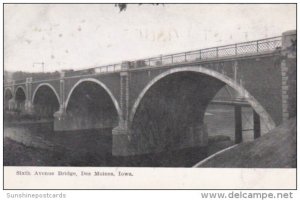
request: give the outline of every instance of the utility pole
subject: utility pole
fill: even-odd
[[[42,71],[44,74],[44,69],[45,63],[43,62],[35,62],[37,63],[33,63],[33,69],[35,65],[38,64],[42,66]]]
[[[42,71],[44,74],[44,62],[40,63],[42,64]]]

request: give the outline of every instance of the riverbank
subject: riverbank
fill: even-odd
[[[17,120],[15,124],[5,116],[6,120],[4,135],[7,141],[4,146],[4,157],[6,165],[55,166],[128,166],[151,167],[191,167],[208,156],[223,149],[233,145],[234,137],[234,111],[232,107],[228,106],[210,105],[207,110],[205,121],[207,125],[209,138],[209,143],[208,148],[199,148],[199,147],[184,149],[179,149],[175,151],[163,152],[156,154],[151,154],[124,158],[122,157],[113,157],[111,152],[112,146],[112,140],[111,129],[103,130],[85,130],[66,132],[57,132],[53,131],[53,122],[40,120],[35,121],[21,120]],[[252,127],[252,109],[244,109],[243,112],[243,127],[246,129]],[[251,140],[253,133],[248,131],[243,133],[244,141]],[[39,161],[34,163],[34,156]],[[14,120],[14,117],[9,118]]]
[[[295,168],[297,164],[296,148],[297,146],[297,133],[296,118],[292,118],[269,132],[263,136],[253,141],[249,142],[242,143],[233,148],[232,148],[217,155],[196,167],[211,167],[226,168],[230,167],[235,168]]]
[[[209,148],[190,148],[173,151],[127,157],[115,157],[106,149],[111,149],[111,142],[109,137],[99,137],[99,133],[96,132],[92,133],[81,133],[82,137],[85,134],[90,134],[83,138],[76,134],[72,135],[49,135],[45,132],[43,137],[39,134],[32,134],[25,129],[15,128],[6,129],[6,134],[4,140],[4,165],[7,166],[118,166],[141,167],[191,167],[197,162],[218,151],[232,145],[233,143],[229,137],[220,136],[209,138]],[[96,141],[102,140],[102,145]],[[84,145],[88,148],[83,148]]]

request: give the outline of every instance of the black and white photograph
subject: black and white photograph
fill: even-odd
[[[154,174],[163,170],[163,174],[176,172],[189,173],[186,178],[198,177],[197,173],[205,173],[207,169],[222,174],[224,170],[246,170],[256,173],[252,169],[269,171],[275,169],[290,173],[292,180],[273,182],[264,186],[243,184],[223,185],[216,184],[218,188],[269,189],[296,189],[297,145],[297,55],[296,4],[221,4],[113,3],[106,4],[62,3],[3,3],[3,145],[4,189],[36,189],[20,179],[25,178],[37,180],[36,185],[48,190],[48,177],[59,180],[50,187],[56,189],[111,189],[109,186],[79,184],[75,187],[58,179],[63,177],[71,180],[98,176],[108,178],[115,188],[127,188],[122,181],[141,177],[142,170],[151,170]],[[205,182],[195,179],[190,184],[180,186],[179,182],[184,180],[184,174],[169,180],[170,186],[149,186],[146,180],[128,188],[181,189],[201,189]],[[214,189],[212,183],[208,182],[207,188]]]

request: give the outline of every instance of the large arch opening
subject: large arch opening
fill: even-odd
[[[157,81],[145,94],[140,103],[132,120],[131,129],[133,133],[135,141],[134,144],[137,144],[136,148],[138,152],[158,152],[174,150],[191,146],[191,138],[195,129],[204,129],[203,124],[204,114],[207,106],[216,93],[226,84],[214,78],[206,75],[193,72],[180,72],[171,74]]]
[[[21,87],[19,87],[16,89],[15,96],[16,110],[19,112],[23,112],[25,109],[25,105],[26,95],[24,89]]]
[[[60,136],[64,140],[63,142],[64,146],[70,146],[71,149],[76,147],[76,152],[80,153],[87,159],[88,163],[98,163],[101,159],[100,163],[111,163],[112,145],[112,129],[118,126],[120,117],[122,116],[117,101],[110,91],[103,83],[96,79],[92,78],[83,78],[74,84],[68,93],[64,105],[64,110],[61,109],[55,116],[59,116],[54,120],[54,130],[60,132]],[[80,160],[76,161],[76,165],[82,165]]]
[[[96,80],[82,80],[77,83],[71,90],[66,102],[66,111],[67,115],[65,119],[71,128],[75,130],[92,129],[111,129],[117,126],[121,115],[119,107],[118,107],[115,99],[112,95],[103,84]]]
[[[155,78],[146,86],[139,96],[134,104],[130,114],[130,119],[131,129],[135,146],[136,153],[142,153],[168,151],[187,147],[190,145],[197,145],[194,141],[200,141],[204,138],[199,139],[200,136],[194,132],[203,132],[206,128],[204,124],[205,114],[208,106],[218,92],[227,85],[242,95],[249,103],[258,114],[264,122],[268,131],[276,125],[268,114],[258,102],[243,88],[238,84],[229,78],[217,72],[200,67],[187,67],[185,68],[177,68],[166,71]]]
[[[4,98],[4,109],[5,111],[9,110],[9,99],[10,101],[13,97],[12,91],[10,89],[6,89],[5,91]]]
[[[42,119],[49,119],[53,120],[54,118],[54,113],[59,110],[59,98],[57,94],[54,89],[50,86],[46,84],[41,84],[43,85],[38,86],[36,90],[34,91],[33,96],[33,106],[35,115]]]

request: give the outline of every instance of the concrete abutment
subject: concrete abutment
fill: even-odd
[[[296,76],[296,64],[297,66],[296,60],[297,40],[296,31],[287,31],[282,34],[282,57],[281,64],[282,88],[281,86],[282,94],[282,117],[283,121],[286,121],[291,118],[296,116],[296,93],[297,95],[296,87],[297,83]]]
[[[113,143],[112,144],[112,154],[115,156],[132,156],[153,153],[158,153],[162,152],[160,150],[146,149],[142,149],[137,147],[142,144],[137,144],[135,138],[139,138],[139,135],[133,133],[129,128],[123,127],[118,126],[112,130]],[[184,137],[181,138],[179,146],[177,146],[176,150],[180,149],[194,148],[199,147],[208,147],[208,134],[206,124],[201,125],[195,125],[188,127],[186,133],[184,133]],[[167,149],[170,150],[174,150],[176,149]]]

